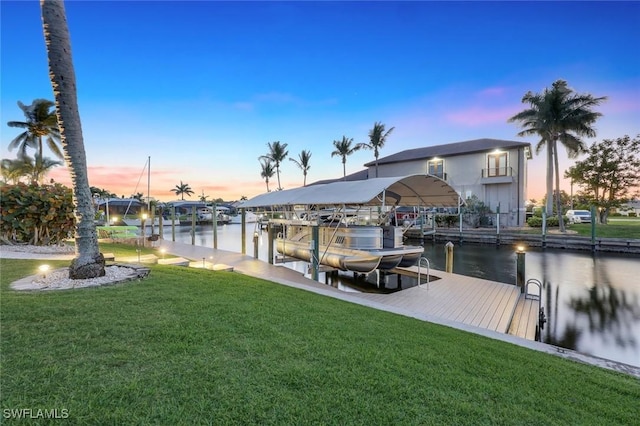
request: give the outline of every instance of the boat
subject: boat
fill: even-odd
[[[263,215],[259,215],[251,211],[245,211],[245,223],[255,223],[260,221]],[[242,215],[240,212],[239,214],[232,216],[230,216],[230,223],[235,224],[241,224],[242,222]]]
[[[395,268],[415,265],[423,255],[424,247],[404,244],[404,228],[397,223],[395,208],[399,206],[415,206],[420,209],[438,207],[459,208],[463,203],[458,193],[443,180],[435,176],[418,174],[401,177],[375,178],[358,181],[339,181],[262,194],[242,203],[239,208],[264,208],[270,212],[269,223],[280,226],[282,230],[276,239],[276,250],[285,256],[345,271],[360,273],[369,273],[377,270],[388,271]],[[316,242],[313,236],[317,231]]]

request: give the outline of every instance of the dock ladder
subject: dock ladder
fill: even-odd
[[[541,332],[544,328],[544,325],[547,321],[542,304],[542,283],[538,280],[534,278],[529,278],[526,283],[524,290],[524,295],[525,299],[538,300],[539,304],[538,321],[536,326],[535,339],[537,341],[541,341]],[[533,293],[529,293],[529,286],[532,285],[538,287],[538,294]]]
[[[419,259],[418,266],[418,273],[417,278],[419,287],[422,288],[421,281],[421,271],[422,267],[426,264],[427,274],[426,273],[426,278],[427,290],[429,290],[429,279],[430,265],[428,260],[426,257],[422,257]]]

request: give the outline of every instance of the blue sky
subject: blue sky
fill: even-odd
[[[610,98],[598,110],[605,115],[596,124],[599,139],[640,134],[640,37],[640,2],[290,2],[66,1],[78,90],[78,98],[91,185],[111,190],[121,196],[146,191],[146,178],[140,177],[148,155],[151,159],[151,196],[168,201],[176,197],[169,190],[183,180],[197,193],[232,200],[266,191],[257,157],[266,153],[268,141],[287,142],[290,156],[296,158],[303,149],[312,151],[308,182],[342,176],[340,157],[331,157],[333,142],[345,135],[366,143],[368,131],[377,120],[396,128],[381,151],[381,157],[412,148],[486,137],[537,142],[517,137],[518,127],[506,120],[526,106],[519,101],[528,90],[539,92],[558,79],[565,79],[575,91]],[[1,146],[3,158],[16,156],[6,148],[17,132],[5,122],[24,118],[16,102],[30,103],[35,98],[52,98],[38,1],[0,1],[1,24]],[[544,155],[529,162],[530,199],[543,197]],[[302,185],[302,173],[293,162],[286,160],[281,169],[282,187],[290,188]],[[372,151],[361,151],[347,158],[347,173],[356,172],[373,159]],[[49,175],[59,181],[68,181],[66,169],[60,167]]]

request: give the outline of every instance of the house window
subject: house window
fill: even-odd
[[[427,174],[435,176],[444,179],[443,160],[439,159],[440,160],[429,160],[427,166]]]
[[[492,153],[487,156],[488,164],[488,171],[487,176],[491,177],[498,176],[507,176],[507,152],[500,152],[498,153]]]

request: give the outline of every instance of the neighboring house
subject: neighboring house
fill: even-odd
[[[97,211],[101,212],[102,215],[105,215],[108,207],[108,212],[107,216],[113,217],[118,215],[121,219],[125,214],[128,216],[136,216],[141,214],[146,208],[146,204],[134,198],[111,198],[107,199],[98,199],[97,206]]]
[[[640,200],[631,200],[617,208],[616,211],[623,216],[628,216],[634,212],[636,217],[640,217]]]
[[[516,141],[492,139],[478,139],[467,141],[407,150],[378,159],[378,177],[403,176],[413,174],[425,173],[439,177],[456,189],[464,200],[474,195],[495,213],[500,209],[502,226],[521,226],[525,223],[527,176],[527,160],[532,158],[530,143]],[[368,177],[376,177],[376,161],[364,164],[368,169]],[[354,175],[364,176],[364,171]]]

